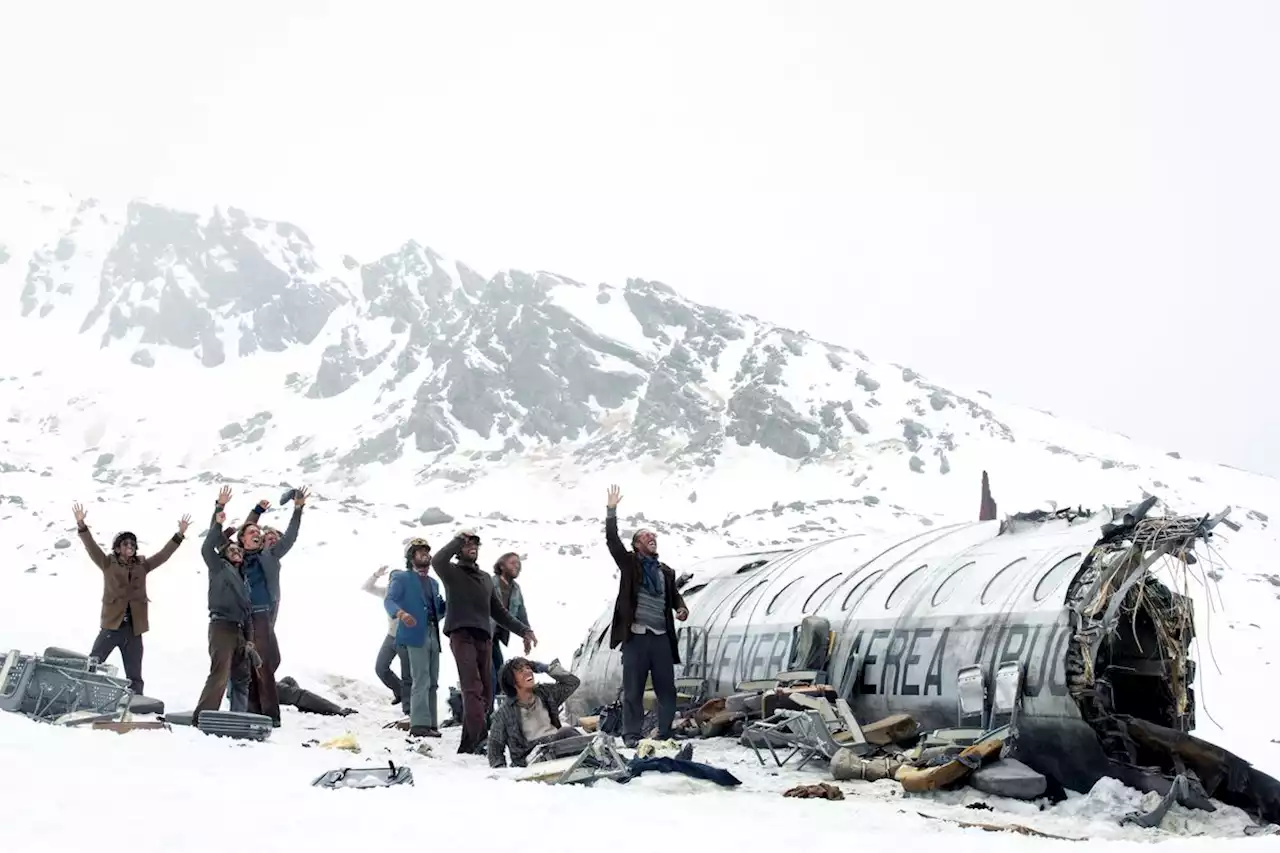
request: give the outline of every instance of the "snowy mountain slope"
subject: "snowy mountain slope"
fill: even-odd
[[[75,538],[70,503],[83,501],[99,542],[128,527],[153,551],[185,511],[195,516],[191,539],[151,581],[153,631],[147,636],[147,689],[177,707],[193,704],[205,670],[204,584],[197,539],[220,481],[235,487],[234,515],[300,481],[316,488],[298,546],[287,562],[281,618],[282,671],[362,709],[355,725],[375,756],[403,748],[376,728],[391,712],[370,670],[385,624],[379,604],[358,587],[379,564],[397,565],[406,539],[421,533],[438,542],[465,523],[485,536],[482,561],[514,549],[527,559],[524,584],[543,659],[568,659],[616,587],[601,541],[603,491],[611,481],[622,484],[624,524],[658,529],[666,558],[678,569],[719,553],[817,541],[843,532],[915,528],[977,517],[979,471],[988,470],[1003,513],[1064,504],[1128,503],[1149,491],[1186,513],[1234,509],[1207,579],[1191,578],[1200,638],[1199,733],[1280,774],[1280,731],[1257,706],[1258,681],[1269,681],[1280,580],[1274,561],[1280,486],[1275,480],[1164,451],[999,402],[978,390],[942,389],[916,373],[754,318],[691,303],[663,284],[585,285],[558,274],[506,272],[487,278],[415,242],[365,263],[312,244],[301,229],[232,210],[199,216],[137,202],[99,203],[0,177],[0,523],[14,556],[0,572],[0,642],[7,647],[87,646],[94,632],[101,583]],[[343,759],[328,752],[293,750],[313,757],[262,772],[298,785]],[[420,764],[428,772],[488,773],[438,756]],[[184,760],[222,762],[206,743],[181,741]],[[1098,791],[1076,810],[1115,811],[1118,794]],[[280,746],[303,742],[302,719],[290,714]],[[24,738],[0,718],[0,743],[11,750]],[[288,806],[299,817],[316,807],[301,799]],[[440,682],[455,680],[446,654]],[[1110,827],[1108,838],[1144,837]]]
[[[975,472],[986,468],[1012,502],[1126,500],[1143,488],[1176,501],[1217,500],[1221,484],[1241,506],[1269,516],[1277,511],[1275,481],[1165,454],[1113,435],[1080,430],[1046,415],[1002,404],[978,390],[940,388],[909,368],[872,362],[865,354],[750,317],[690,302],[662,283],[632,279],[623,286],[586,285],[559,274],[506,271],[489,278],[412,241],[384,257],[363,262],[315,247],[301,229],[231,209],[200,216],[136,201],[118,205],[77,198],[0,177],[0,321],[6,331],[1,385],[10,443],[35,432],[63,434],[81,461],[118,481],[158,467],[205,466],[213,452],[222,467],[256,469],[265,456],[318,480],[357,486],[372,480],[458,491],[512,467],[533,464],[539,482],[571,487],[582,476],[623,461],[664,483],[704,523],[724,520],[692,504],[698,498],[719,510],[739,494],[739,465],[778,484],[773,500],[789,503],[816,493],[906,505],[887,494],[898,481],[912,483],[910,511],[932,518],[971,503]],[[164,401],[138,418],[119,404],[126,385],[132,399]]]

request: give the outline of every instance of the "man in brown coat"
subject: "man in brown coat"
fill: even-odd
[[[675,665],[680,663],[677,633],[674,620],[685,621],[689,612],[677,587],[674,571],[658,558],[656,533],[643,528],[632,535],[632,550],[628,550],[621,540],[618,530],[617,507],[622,497],[617,485],[608,490],[605,523],[606,545],[619,570],[619,584],[610,635],[610,648],[622,648],[623,716],[623,742],[633,748],[642,736],[645,686],[651,676],[658,707],[657,738],[668,739],[676,710]]]
[[[142,635],[149,630],[148,614],[147,575],[167,561],[181,544],[191,519],[185,514],[178,523],[178,530],[159,552],[148,558],[138,556],[136,535],[128,531],[117,534],[112,543],[112,551],[108,556],[97,544],[85,522],[86,510],[77,502],[73,508],[79,536],[90,558],[103,573],[103,592],[100,616],[100,631],[89,654],[102,662],[116,649],[120,651],[125,673],[135,694],[142,695],[144,687],[142,675],[143,643]]]

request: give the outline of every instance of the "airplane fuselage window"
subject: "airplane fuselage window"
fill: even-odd
[[[801,611],[806,614],[813,612],[815,602],[819,600],[818,595],[834,581],[837,581],[842,575],[838,573],[831,576],[818,585],[808,597]]]
[[[1034,601],[1041,602],[1050,595],[1062,582],[1066,578],[1078,568],[1081,562],[1081,554],[1077,553],[1069,556],[1060,561],[1047,571],[1041,579],[1033,592]]]
[[[878,576],[882,574],[882,570],[878,570],[868,575],[863,579],[853,586],[845,598],[841,608],[842,611],[846,611],[857,604],[868,590],[870,585]]]
[[[985,604],[996,599],[998,595],[1002,594],[1015,579],[1018,573],[1013,568],[1026,562],[1026,557],[1019,557],[1004,567],[989,580],[980,597],[980,603]]]
[[[766,615],[772,614],[779,605],[783,596],[786,592],[794,587],[804,579],[801,577],[793,580],[784,586],[772,599],[766,609]]]
[[[944,579],[935,592],[931,602],[934,607],[939,606],[947,600],[958,586],[961,575],[976,564],[973,560],[959,567],[952,572]]]
[[[884,607],[888,610],[900,604],[912,595],[916,591],[926,578],[929,567],[926,565],[922,565],[903,577],[890,593],[886,599]]]

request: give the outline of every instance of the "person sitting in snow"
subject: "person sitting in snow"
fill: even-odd
[[[103,574],[103,588],[99,631],[89,655],[104,663],[114,650],[119,649],[125,674],[135,695],[142,695],[144,688],[142,673],[143,635],[149,630],[147,576],[171,558],[183,541],[191,519],[185,514],[178,523],[178,530],[157,553],[148,558],[137,555],[137,537],[131,532],[120,532],[113,538],[111,555],[104,553],[95,540],[85,521],[86,511],[81,504],[75,503],[72,507],[79,537],[87,553]]]
[[[488,764],[494,768],[507,766],[505,753],[509,752],[511,766],[524,767],[531,752],[540,744],[581,734],[575,727],[560,725],[559,708],[580,685],[580,679],[554,660],[549,666],[518,657],[507,660],[500,671],[499,682],[505,697],[493,715],[487,741]],[[538,684],[534,673],[546,673],[555,680],[552,684]]]

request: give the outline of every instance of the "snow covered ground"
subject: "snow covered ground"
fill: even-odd
[[[8,778],[5,839],[15,848],[69,849],[82,841],[87,827],[66,817],[68,810],[112,808],[136,851],[224,849],[229,834],[249,843],[309,845],[333,851],[404,838],[403,819],[421,814],[425,844],[467,844],[481,831],[486,844],[500,843],[490,815],[521,813],[528,846],[575,850],[613,844],[617,823],[640,811],[661,815],[661,844],[724,845],[748,832],[803,833],[807,844],[843,841],[913,845],[926,832],[954,848],[1062,843],[961,827],[951,821],[1017,823],[1048,834],[1126,844],[1164,840],[1183,850],[1243,837],[1248,817],[1229,806],[1209,815],[1176,807],[1158,831],[1119,826],[1118,817],[1154,801],[1110,780],[1053,808],[987,798],[968,790],[907,798],[895,783],[840,783],[845,801],[784,799],[780,793],[797,784],[830,780],[823,766],[783,772],[759,765],[751,752],[727,740],[695,742],[695,758],[729,769],[745,783],[733,791],[681,777],[645,775],[623,786],[607,781],[588,791],[512,781],[513,770],[491,771],[481,757],[456,756],[456,728],[418,755],[399,733],[381,727],[398,716],[371,667],[385,624],[377,600],[359,591],[360,582],[382,563],[396,564],[402,541],[420,530],[392,505],[369,504],[357,514],[321,490],[305,513],[299,547],[287,558],[280,630],[284,663],[280,672],[360,713],[346,718],[322,718],[285,709],[284,724],[265,745],[223,742],[179,726],[168,732],[116,733],[52,728],[12,715],[0,715],[0,748]],[[5,475],[5,491],[24,494],[21,512],[3,511],[15,557],[0,578],[0,645],[32,651],[51,645],[86,647],[94,633],[101,581],[74,536],[69,502],[81,499],[100,542],[122,527],[137,531],[144,552],[158,548],[184,511],[195,515],[190,540],[151,578],[152,630],[146,637],[146,689],[177,711],[192,706],[205,674],[204,578],[197,542],[218,486],[184,482],[126,494],[87,483],[73,494],[34,473]],[[1270,634],[1264,627],[1275,603],[1272,584],[1237,573],[1223,578],[1216,613],[1201,605],[1201,733],[1274,773],[1280,770],[1280,748],[1268,741],[1279,732],[1267,707],[1258,707],[1257,679],[1269,672]],[[566,661],[608,598],[614,583],[601,558],[600,519],[562,524],[463,518],[425,532],[439,541],[465,522],[487,533],[482,558],[511,548],[530,555],[523,583],[542,643],[534,656]],[[381,763],[389,759],[413,767],[415,788],[331,792],[310,787],[312,779],[333,768]],[[231,508],[236,515],[262,496],[278,497],[278,486],[238,486]],[[678,553],[704,557],[725,550],[715,537],[690,536]],[[347,731],[360,743],[359,756],[320,745]],[[145,815],[125,815],[124,790],[137,790]],[[1270,541],[1240,537],[1229,544],[1244,560],[1258,557],[1244,546]],[[556,555],[551,543],[580,544],[581,554]],[[455,680],[446,654],[441,684]],[[1280,840],[1248,841],[1280,849]],[[982,800],[992,809],[968,808]]]
[[[76,540],[70,504],[83,501],[99,543],[125,528],[137,533],[143,553],[158,550],[185,512],[195,517],[188,542],[149,580],[151,631],[146,635],[145,690],[177,711],[193,706],[207,670],[205,578],[198,545],[220,481],[235,488],[231,517],[304,481],[314,487],[297,547],[284,562],[280,673],[359,711],[346,719],[310,717],[285,709],[284,726],[265,744],[229,744],[188,729],[127,734],[55,728],[0,714],[0,755],[6,780],[0,850],[69,850],[98,840],[104,829],[67,816],[90,812],[136,853],[252,845],[342,850],[366,846],[512,844],[550,851],[685,844],[703,850],[778,840],[787,845],[864,844],[913,848],[929,833],[955,851],[1062,844],[1019,835],[989,833],[919,816],[1025,825],[1056,836],[1105,840],[1109,847],[1157,841],[1196,851],[1243,837],[1248,820],[1233,808],[1206,815],[1175,807],[1159,831],[1119,827],[1118,817],[1151,801],[1109,780],[1053,808],[992,799],[980,810],[971,791],[905,798],[894,783],[845,783],[840,803],[782,798],[787,787],[828,778],[824,767],[777,774],[728,741],[698,742],[695,758],[732,770],[745,784],[730,792],[680,777],[649,776],[587,790],[518,783],[476,757],[458,758],[454,731],[422,756],[382,724],[397,716],[371,669],[386,626],[382,607],[359,586],[380,565],[398,566],[407,539],[423,534],[438,545],[465,524],[483,535],[482,562],[512,549],[526,558],[522,584],[540,641],[536,658],[567,662],[616,589],[600,531],[605,488],[621,483],[625,515],[639,512],[662,536],[664,558],[680,571],[700,559],[736,551],[789,547],[849,532],[922,527],[974,519],[980,471],[989,470],[1002,513],[1069,505],[1126,504],[1150,492],[1185,513],[1215,513],[1230,505],[1239,531],[1221,530],[1212,556],[1182,589],[1196,599],[1198,734],[1280,776],[1280,727],[1270,703],[1280,601],[1278,482],[1005,404],[976,389],[938,390],[902,366],[873,363],[857,351],[835,351],[752,319],[725,315],[710,325],[705,310],[673,295],[647,301],[726,332],[720,366],[707,365],[698,394],[724,406],[748,354],[790,352],[771,393],[799,413],[819,419],[822,400],[855,399],[863,429],[847,434],[835,451],[799,460],[727,439],[711,467],[679,467],[659,459],[574,458],[575,445],[530,441],[523,452],[491,456],[502,437],[465,431],[452,457],[432,456],[402,434],[403,456],[344,469],[340,456],[362,439],[380,435],[426,374],[450,367],[424,360],[395,392],[382,388],[393,359],[339,396],[308,398],[303,380],[359,324],[360,355],[413,336],[363,302],[360,268],[339,262],[313,267],[309,249],[281,258],[289,230],[249,229],[291,281],[334,282],[357,300],[336,310],[316,339],[278,351],[251,349],[210,370],[182,348],[148,342],[155,364],[130,361],[145,334],[138,325],[109,347],[108,325],[154,310],[141,280],[104,277],[104,259],[116,248],[167,270],[175,263],[168,237],[118,244],[126,207],[89,204],[1,181],[0,240],[0,426],[0,529],[10,558],[0,565],[0,648],[38,651],[54,644],[87,650],[96,630],[102,582]],[[688,332],[663,320],[660,337],[646,335],[618,292],[544,276],[551,304],[609,340],[658,360]],[[326,792],[309,786],[324,770],[389,759],[414,768],[415,788]],[[233,355],[250,315],[215,309],[210,316]],[[413,293],[435,263],[415,244],[386,262],[419,261],[400,281]],[[601,433],[632,430],[638,403],[633,397],[600,421]],[[174,289],[200,303],[188,279],[199,251],[173,269]],[[362,747],[358,757],[320,745],[349,730]],[[422,511],[437,505],[455,518],[450,524],[422,526]],[[673,420],[668,453],[695,434]],[[29,285],[39,305],[19,317],[19,296]],[[451,659],[443,656],[441,684],[455,681]],[[610,370],[636,371],[599,349]],[[929,427],[924,449],[912,450],[920,425]],[[634,841],[627,832],[634,823],[654,828]],[[1274,837],[1244,843],[1280,850]],[[919,451],[929,468],[908,467]]]

